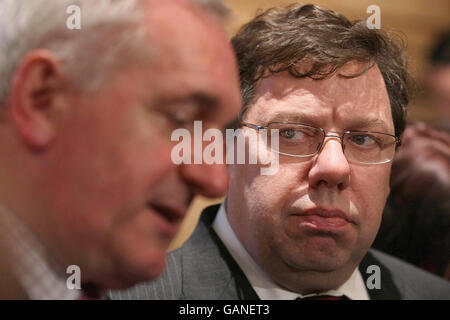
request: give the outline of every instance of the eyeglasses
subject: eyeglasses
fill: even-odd
[[[401,144],[401,140],[394,135],[372,131],[364,131],[350,130],[342,132],[338,132],[328,131],[340,135],[326,134],[324,129],[304,124],[287,122],[274,122],[270,123],[265,127],[245,122],[240,124],[256,130],[268,130],[267,143],[272,150],[280,154],[293,157],[311,157],[317,154],[323,145],[326,137],[332,137],[341,139],[342,150],[349,162],[365,164],[380,164],[390,162],[394,158],[396,147]],[[272,148],[272,135],[274,130],[278,130],[278,148]]]

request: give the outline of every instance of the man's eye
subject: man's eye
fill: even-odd
[[[201,120],[205,117],[201,111],[200,107],[194,104],[186,103],[173,103],[168,105],[165,109],[161,110],[161,111],[172,126],[176,128],[184,128],[188,129],[193,128],[194,122],[196,120]]]
[[[284,129],[280,130],[280,135],[285,138],[288,139],[293,139],[295,136],[296,135],[296,131],[292,129]]]
[[[278,134],[284,138],[292,141],[296,141],[301,140],[305,138],[305,133],[299,130],[293,129],[280,129],[280,133]]]
[[[355,135],[351,135],[350,140],[354,145],[362,147],[373,147],[380,146],[381,142],[374,136],[366,134],[359,134]]]
[[[184,128],[188,129],[192,127],[193,127],[194,121],[194,120],[189,117],[182,116],[169,113],[165,113],[165,115],[167,119],[171,124],[174,128]]]
[[[188,121],[185,119],[178,118],[171,115],[168,115],[169,120],[175,125],[173,126],[180,127],[184,127],[189,123],[192,121]]]

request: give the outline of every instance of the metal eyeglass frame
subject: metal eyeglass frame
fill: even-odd
[[[331,131],[327,131],[333,133],[342,134],[341,136],[337,135],[331,135],[326,133],[325,129],[301,123],[291,122],[273,122],[269,123],[266,127],[245,122],[240,122],[241,126],[246,126],[250,128],[254,129],[258,131],[264,129],[268,129],[270,125],[275,123],[280,124],[284,124],[299,125],[311,128],[320,130],[323,134],[323,138],[317,149],[313,154],[303,155],[296,155],[285,153],[278,151],[274,151],[287,156],[303,158],[308,157],[312,157],[319,153],[321,149],[324,144],[326,137],[334,137],[340,139],[343,153],[345,154],[344,135],[351,133],[373,133],[385,135],[395,138],[395,147],[398,148],[401,144],[401,139],[394,135],[386,133],[374,131],[352,130],[348,130],[341,132]],[[381,164],[390,162],[394,159],[391,159],[386,161],[369,163],[354,161],[362,164]]]

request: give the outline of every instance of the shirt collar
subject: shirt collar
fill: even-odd
[[[0,231],[2,228],[2,239],[6,244],[11,255],[13,272],[30,299],[35,300],[69,300],[81,298],[81,290],[73,289],[69,289],[66,282],[69,275],[66,274],[52,262],[48,252],[44,246],[19,218],[0,204]]]
[[[287,290],[282,288],[272,281],[269,277],[253,259],[246,250],[235,234],[228,221],[224,205],[222,202],[212,226],[215,231],[230,253],[240,267],[261,300],[293,300],[299,297],[307,297],[312,295],[303,296],[298,293]],[[357,267],[347,281],[335,290],[328,291],[320,294],[338,296],[344,295],[353,300],[369,300],[369,296],[365,287],[363,278]]]

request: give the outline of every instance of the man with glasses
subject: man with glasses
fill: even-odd
[[[450,298],[450,284],[382,253],[370,249],[380,224],[383,208],[388,195],[391,163],[405,124],[405,109],[408,102],[406,62],[402,49],[381,31],[368,29],[364,22],[351,22],[338,13],[310,5],[296,5],[285,8],[275,8],[262,13],[242,28],[232,41],[239,61],[243,102],[239,123],[244,135],[250,135],[253,130],[268,130],[266,145],[254,146],[246,139],[249,153],[265,150],[279,155],[279,171],[272,175],[260,175],[261,165],[229,165],[230,184],[226,200],[220,207],[210,207],[204,211],[197,229],[183,246],[169,255],[167,272],[156,283],[136,287],[128,292],[113,294],[113,298],[176,299],[398,299]]]

